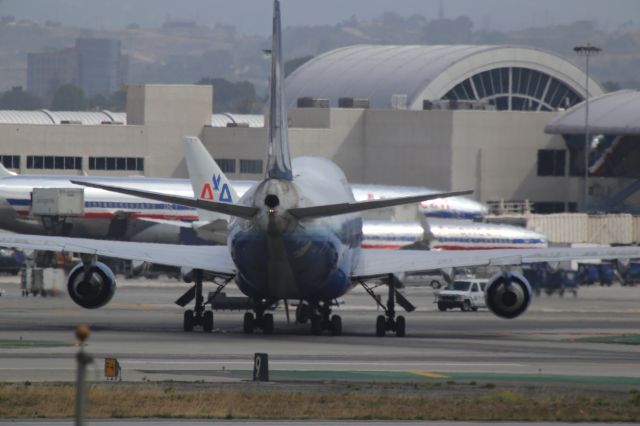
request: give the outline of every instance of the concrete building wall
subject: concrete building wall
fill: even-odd
[[[291,110],[289,116],[289,137],[292,156],[313,155],[330,159],[342,168],[350,182],[410,185],[422,185],[445,190],[474,189],[476,198],[482,201],[501,199],[540,202],[577,202],[582,198],[582,178],[537,176],[537,154],[540,149],[566,150],[566,145],[560,137],[544,134],[544,127],[555,113],[452,110],[413,111],[391,110],[302,108]],[[127,125],[74,125],[0,124],[0,156],[21,156],[20,173],[118,175],[144,174],[151,177],[187,177],[182,140],[187,135],[199,136],[215,158],[232,160],[236,170],[228,175],[235,179],[257,179],[264,173],[267,133],[266,128],[230,127],[211,127],[212,90],[210,86],[186,85],[180,86],[148,85],[128,87]],[[82,156],[83,170],[26,169],[28,155]],[[144,170],[90,170],[88,160],[90,156],[144,158]],[[241,168],[242,160],[263,163],[259,169],[244,173]],[[618,179],[601,178],[596,180],[603,185],[621,185]]]
[[[450,169],[451,159],[452,111],[413,111],[391,110],[368,110],[365,119],[365,134],[364,181],[375,183],[423,185],[435,188],[450,188],[452,184]]]
[[[451,164],[452,188],[461,189],[474,189],[478,200],[483,201],[504,199],[508,200],[559,201],[575,200],[580,188],[580,179],[561,176],[537,176],[537,157],[539,149],[552,149],[563,150],[567,148],[561,137],[545,134],[544,127],[555,114],[550,112],[534,112],[456,111],[453,118],[451,143],[453,152]]]
[[[129,175],[142,173],[131,171],[110,171],[106,174],[104,170],[89,171],[89,157],[129,157],[144,158],[147,165],[152,161],[149,155],[148,144],[148,133],[143,126],[102,125],[98,126],[76,125],[22,125],[0,124],[0,140],[2,140],[2,155],[12,155],[21,154],[22,158],[19,173],[24,174],[42,173],[51,174],[80,175],[84,172],[91,174]],[[82,170],[41,170],[27,169],[27,159],[28,155],[57,156],[82,156]]]
[[[201,136],[203,128],[211,123],[212,101],[212,87],[199,85],[135,85],[129,87],[127,97],[127,123],[143,126],[148,144],[148,155],[153,159],[146,168],[145,173],[150,176],[167,177],[185,177],[187,173],[184,165],[182,140],[184,136]]]

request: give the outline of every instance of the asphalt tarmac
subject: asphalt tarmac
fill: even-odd
[[[585,383],[633,386],[640,384],[640,288],[614,287],[582,287],[577,295],[535,297],[528,312],[516,320],[501,320],[485,309],[478,312],[438,311],[433,302],[433,290],[427,287],[408,287],[403,293],[419,309],[407,315],[407,337],[401,338],[390,335],[382,338],[374,336],[375,318],[380,313],[370,297],[359,287],[342,299],[343,305],[336,309],[343,319],[343,336],[312,336],[308,325],[287,324],[283,308],[275,312],[275,331],[273,335],[242,333],[242,312],[216,312],[214,333],[182,332],[182,309],[172,302],[189,287],[178,281],[137,279],[121,282],[111,303],[102,309],[86,310],[76,306],[66,295],[45,298],[21,295],[17,278],[5,276],[0,278],[0,289],[6,290],[0,298],[0,381],[73,381],[75,376],[74,328],[80,324],[89,324],[92,331],[84,349],[95,357],[89,378],[102,381],[104,357],[117,357],[125,381],[179,380],[183,381],[240,382],[251,379],[254,352],[269,353],[269,364],[273,380],[411,380],[546,381],[550,383]],[[237,290],[230,289],[229,295],[237,294]]]

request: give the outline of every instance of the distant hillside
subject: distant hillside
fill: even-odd
[[[89,36],[119,38],[129,59],[129,81],[133,83],[193,83],[203,78],[224,78],[230,81],[247,80],[255,84],[259,97],[264,91],[268,70],[268,61],[262,51],[270,45],[269,37],[251,36],[238,32],[234,27],[218,25],[214,27],[199,26],[189,22],[168,23],[161,28],[147,29],[134,26],[121,30],[96,30],[63,26],[58,24],[39,25],[31,22],[3,19],[0,23],[0,91],[19,85],[26,86],[26,53],[72,46],[76,37]],[[567,25],[548,26],[508,32],[477,30],[468,17],[429,20],[419,15],[404,17],[389,11],[370,21],[358,21],[355,17],[335,25],[286,27],[284,41],[287,59],[315,55],[342,46],[365,43],[394,44],[515,44],[539,47],[552,51],[583,66],[583,60],[575,56],[572,49],[574,45],[590,42],[603,48],[603,53],[592,62],[594,76],[602,82],[613,82],[622,88],[640,88],[640,26],[630,23],[611,32],[600,31],[593,22],[582,21]]]

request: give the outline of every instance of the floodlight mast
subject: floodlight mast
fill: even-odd
[[[589,100],[590,96],[589,87],[589,60],[590,56],[594,56],[601,52],[602,49],[588,43],[585,45],[573,47],[578,56],[585,56],[586,60],[586,72],[585,105],[585,143],[584,166],[585,167],[584,174],[584,198],[583,202],[585,214],[589,212],[589,188],[588,184],[589,174],[590,135],[589,132]]]

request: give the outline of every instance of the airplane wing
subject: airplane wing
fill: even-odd
[[[352,275],[356,278],[383,276],[391,273],[418,272],[454,267],[519,265],[523,264],[541,262],[594,259],[619,259],[640,258],[640,247],[631,247],[558,248],[520,249],[461,251],[435,251],[362,249],[360,260]]]
[[[142,261],[173,266],[197,269],[231,275],[236,273],[236,269],[226,246],[197,246],[116,241],[61,237],[39,236],[11,234],[0,234],[0,246],[25,249],[56,251],[64,251],[113,257],[125,259]]]

